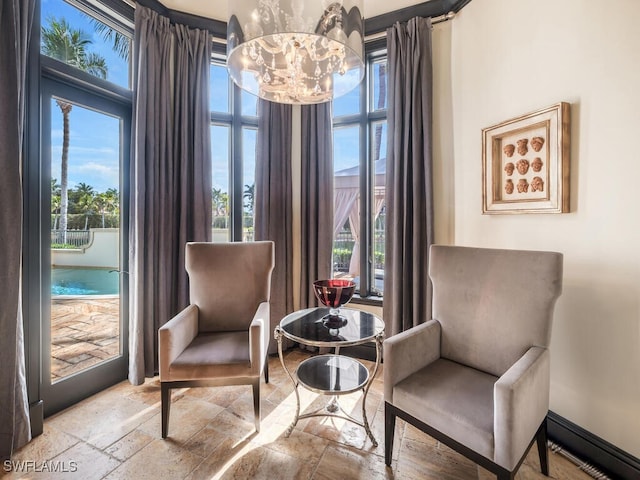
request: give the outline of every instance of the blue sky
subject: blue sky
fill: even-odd
[[[120,123],[118,119],[90,110],[79,105],[74,105],[70,114],[70,134],[68,172],[69,187],[74,188],[81,182],[91,185],[96,192],[103,192],[110,188],[119,189],[120,137]],[[92,24],[85,15],[61,0],[41,0],[41,16],[43,25],[47,25],[50,17],[58,19],[64,18],[75,28],[83,30],[93,41],[88,51],[97,53],[104,57],[108,66],[107,80],[125,87],[128,85],[128,63],[117,55],[96,33]],[[60,181],[60,167],[63,135],[62,114],[54,99],[51,101],[52,123],[51,127],[52,163],[52,177]]]
[[[68,172],[69,188],[75,188],[79,182],[83,182],[92,186],[96,192],[103,192],[110,188],[115,188],[119,190],[119,166],[120,120],[88,109],[75,104],[70,113],[70,131]],[[62,123],[62,114],[55,101],[51,99],[52,123],[51,139],[52,149],[52,177],[60,181],[60,168],[63,136]]]
[[[71,189],[81,182],[91,185],[97,193],[111,188],[119,189],[120,124],[115,118],[75,105],[70,115],[69,184]],[[71,25],[84,31],[93,40],[90,50],[106,58],[108,68],[107,80],[124,87],[128,86],[128,63],[117,55],[95,31],[93,25],[86,16],[62,0],[41,0],[41,19],[45,26],[49,17],[65,18]],[[229,193],[229,149],[230,141],[227,127],[213,126],[211,130],[213,186]],[[356,166],[359,158],[359,138],[355,129],[336,131],[334,137],[335,150],[334,171]],[[225,65],[212,65],[210,105],[213,111],[229,111],[229,78]],[[60,181],[60,160],[62,148],[62,113],[52,100],[52,176]],[[243,133],[243,185],[254,183],[256,130],[246,128]],[[357,113],[359,109],[360,86],[333,101],[334,116]],[[242,115],[256,115],[257,97],[242,91]]]
[[[47,26],[49,17],[53,17],[57,19],[65,18],[72,27],[82,29],[92,41],[90,51],[97,53],[106,59],[108,67],[108,71],[107,80],[124,87],[128,87],[128,76],[129,70],[128,63],[120,57],[113,50],[110,45],[106,44],[102,39],[95,31],[94,27],[86,15],[62,0],[41,0],[41,21],[43,26]]]
[[[225,126],[213,125],[211,129],[212,163],[212,186],[225,192],[229,193],[230,180],[229,176],[230,140],[229,128]],[[210,107],[212,111],[229,113],[229,104],[230,78],[224,65],[213,64],[210,69]],[[243,139],[243,172],[242,185],[252,185],[255,181],[255,158],[256,130],[252,128],[244,128],[242,133]],[[242,115],[257,116],[257,97],[243,90],[241,96]]]

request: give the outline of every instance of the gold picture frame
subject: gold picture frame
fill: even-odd
[[[546,213],[569,213],[570,131],[570,103],[561,102],[549,107],[482,129],[483,149],[483,214]]]

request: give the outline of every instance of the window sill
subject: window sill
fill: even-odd
[[[377,296],[361,297],[357,294],[354,294],[350,302],[350,303],[363,305],[367,305],[379,307],[383,307],[383,297]]]

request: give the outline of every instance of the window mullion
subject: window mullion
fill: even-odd
[[[369,138],[368,105],[369,89],[367,80],[365,80],[360,88],[360,109],[361,113],[360,118],[360,217],[360,250],[359,254],[360,258],[360,295],[364,297],[369,296],[371,292],[371,266],[370,257],[371,253],[370,242],[370,210],[371,198],[370,193],[371,167],[369,159],[370,155],[369,148],[370,143]],[[369,69],[367,66],[367,78],[369,75]]]
[[[243,168],[242,143],[241,96],[240,88],[233,84],[232,89],[232,103],[233,107],[232,130],[232,146],[230,172],[231,172],[231,184],[232,196],[231,201],[232,241],[242,241],[243,237],[243,180],[242,176]]]

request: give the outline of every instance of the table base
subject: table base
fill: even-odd
[[[362,407],[362,420],[352,416],[342,409],[338,400],[338,395],[331,393],[331,398],[326,405],[312,412],[304,413],[300,414],[300,398],[298,390],[300,383],[288,369],[285,364],[282,349],[282,339],[283,335],[277,326],[274,335],[278,345],[278,353],[283,368],[292,382],[296,398],[296,410],[294,419],[285,432],[285,437],[289,437],[299,420],[319,416],[339,418],[353,423],[364,428],[374,447],[378,447],[378,443],[373,434],[370,428],[366,412],[366,400],[368,392],[378,370],[380,362],[381,346],[383,337],[381,334],[375,338],[376,348],[376,363],[367,381],[360,390],[363,392]],[[344,394],[358,393],[357,392],[345,392]],[[336,347],[336,355],[340,349]],[[327,395],[330,393],[321,393]]]

